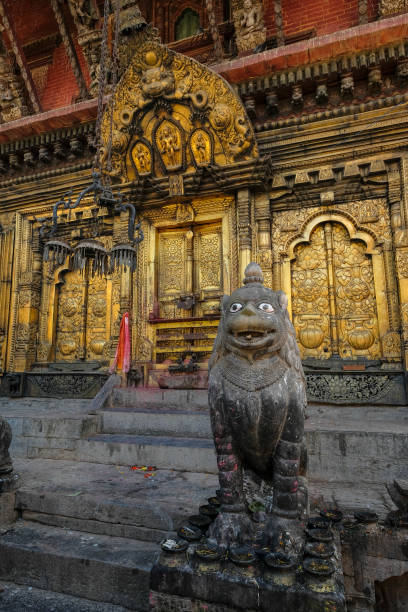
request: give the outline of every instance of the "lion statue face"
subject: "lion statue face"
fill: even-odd
[[[288,301],[284,291],[273,291],[263,285],[263,275],[260,266],[252,261],[245,270],[244,286],[234,291],[231,295],[222,297],[221,312],[221,318],[211,357],[209,361],[209,372],[227,353],[233,353],[253,363],[261,359],[273,357],[277,354],[290,368],[294,368],[304,380],[304,377],[299,350],[296,341],[295,331],[288,314],[287,307]]]
[[[233,292],[231,296],[225,296],[223,303],[223,323],[227,348],[234,352],[245,353],[253,357],[255,353],[270,354],[279,351],[283,346],[287,339],[286,315],[287,300],[283,292],[274,292],[259,283],[252,283]]]

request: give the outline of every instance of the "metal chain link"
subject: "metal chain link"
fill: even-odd
[[[114,27],[114,35],[112,57],[112,91],[114,95],[117,84],[119,62],[118,51],[119,37],[120,5],[120,0],[116,0],[116,6],[114,20],[115,20]],[[107,161],[106,163],[108,178],[112,169],[111,157],[112,153],[113,123],[113,100],[110,115],[109,135],[107,149]]]
[[[98,81],[98,95],[97,118],[95,129],[95,133],[94,144],[96,151],[94,159],[93,170],[99,170],[101,173],[101,160],[100,156],[101,148],[101,129],[103,110],[104,94],[105,94],[107,79],[107,68],[106,70],[108,28],[108,24],[110,12],[110,0],[105,0],[104,5],[104,11],[101,46],[100,63],[100,69]]]

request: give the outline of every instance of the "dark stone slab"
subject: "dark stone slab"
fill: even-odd
[[[341,566],[337,561],[335,573],[327,578],[319,578],[307,573],[299,566],[287,571],[269,569],[260,560],[248,567],[239,567],[229,561],[203,562],[194,556],[194,546],[190,546],[185,553],[163,553],[151,571],[150,592],[150,607],[155,612],[171,612],[179,610],[186,612],[204,609],[210,612],[250,612],[254,611],[265,612],[338,612],[344,612],[346,608]]]

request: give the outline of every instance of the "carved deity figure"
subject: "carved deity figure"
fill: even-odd
[[[259,6],[254,5],[252,0],[244,0],[244,11],[240,23],[242,30],[241,36],[244,36],[262,27],[262,15],[261,10]]]
[[[1,327],[0,330],[0,374],[3,370],[3,348],[5,340],[5,332]],[[1,225],[0,227],[1,229]]]
[[[0,417],[0,477],[3,475],[11,472],[13,468],[12,462],[9,453],[9,448],[11,443],[12,437],[11,428],[7,421]]]
[[[69,6],[77,27],[81,30],[81,34],[84,31],[88,31],[93,29],[98,20],[98,14],[94,4],[92,0],[69,0]]]
[[[25,105],[21,84],[18,78],[14,73],[11,66],[10,61],[5,50],[0,47],[0,105],[1,119],[5,122],[14,120],[20,118],[27,113],[27,108]]]
[[[207,155],[206,152],[207,148],[207,144],[202,134],[200,132],[197,136],[195,144],[197,153],[198,163],[203,164],[206,162]]]
[[[146,173],[150,172],[151,168],[151,162],[149,153],[146,149],[145,147],[140,146],[136,148],[136,154],[139,164],[141,173]]]
[[[249,544],[254,538],[254,524],[249,515],[245,481],[256,492],[255,499],[262,500],[267,512],[263,537],[264,545],[272,546],[280,533],[288,531],[301,539],[300,518],[307,508],[307,493],[305,477],[306,455],[304,440],[304,413],[306,404],[305,381],[293,326],[288,316],[286,295],[282,291],[274,292],[263,285],[262,271],[258,264],[250,263],[245,270],[244,286],[223,298],[221,319],[209,367],[209,399],[212,427],[217,457],[221,495],[221,512],[210,529],[210,538],[215,539],[220,547]],[[264,492],[268,489],[273,492],[267,499]]]
[[[180,147],[179,140],[177,132],[168,125],[165,125],[160,135],[159,139],[160,151],[165,159],[166,165],[170,168],[178,166],[177,152],[180,151]]]
[[[244,0],[243,4],[243,8],[239,11],[233,7],[234,18],[237,41],[237,46],[239,51],[248,51],[252,50],[257,46],[266,41],[266,34],[264,24],[262,3],[257,0]]]

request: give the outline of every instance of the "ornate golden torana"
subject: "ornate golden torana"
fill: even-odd
[[[252,127],[247,117],[241,102],[224,79],[192,59],[173,52],[151,39],[141,44],[120,82],[103,120],[102,131],[105,147],[101,161],[106,164],[108,140],[110,136],[112,111],[112,169],[104,169],[122,182],[136,181],[176,174],[193,174],[207,165],[224,166],[257,158],[258,152]]]

